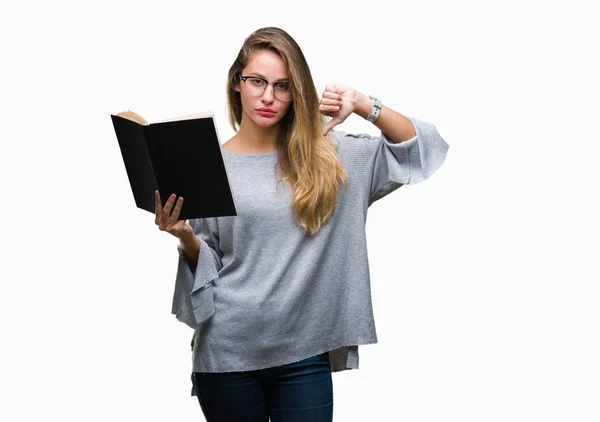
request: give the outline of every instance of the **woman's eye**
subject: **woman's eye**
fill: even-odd
[[[264,81],[260,79],[252,79],[252,83],[257,86],[262,86],[264,85]]]
[[[289,83],[282,82],[278,82],[276,85],[277,88],[285,91],[289,90],[290,86]]]

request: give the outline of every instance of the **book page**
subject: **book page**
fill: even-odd
[[[142,125],[148,125],[148,122],[142,117],[132,111],[128,110],[115,114],[118,116],[123,117],[136,122]]]
[[[172,121],[189,120],[199,118],[211,117],[215,117],[213,111],[203,111],[205,112],[201,112],[193,114],[182,116],[167,119],[158,121],[155,123],[167,122]]]

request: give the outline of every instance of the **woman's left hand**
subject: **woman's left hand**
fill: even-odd
[[[351,88],[337,84],[330,84],[326,86],[321,98],[319,101],[319,111],[324,115],[331,117],[332,119],[325,124],[323,132],[324,137],[335,126],[343,122],[355,109],[355,105],[357,102],[357,91]]]

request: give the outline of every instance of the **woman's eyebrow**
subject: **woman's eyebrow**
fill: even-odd
[[[266,77],[257,72],[250,72],[251,75],[255,75],[262,78],[266,80],[269,80]],[[288,81],[288,78],[281,78],[274,81],[277,82]]]

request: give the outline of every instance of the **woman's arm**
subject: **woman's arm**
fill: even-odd
[[[179,320],[192,328],[196,328],[204,321],[211,317],[214,312],[212,282],[217,277],[222,266],[221,253],[218,246],[218,229],[210,226],[214,218],[189,219],[189,223],[193,230],[191,236],[186,235],[181,238],[177,248],[179,257],[173,297],[172,312]]]
[[[319,109],[321,113],[332,118],[325,126],[323,131],[325,135],[335,126],[343,122],[353,112],[362,117],[365,118],[369,115],[373,106],[373,100],[352,88],[337,84],[331,84],[326,86],[319,104]],[[416,136],[416,131],[413,125],[409,119],[401,114],[385,106],[383,106],[378,117],[373,123],[386,135],[396,143],[406,141]]]
[[[379,115],[373,123],[382,131],[380,137],[367,134],[354,134],[338,131],[336,136],[340,141],[338,151],[348,164],[348,168],[356,170],[362,175],[359,179],[364,183],[364,188],[368,193],[369,205],[405,184],[413,184],[425,180],[441,166],[446,156],[449,146],[440,135],[434,125],[399,113],[387,107],[382,107]],[[351,88],[336,84],[331,84],[326,87],[319,102],[319,111],[332,119],[324,125],[323,135],[326,135],[335,126],[343,122],[350,114],[354,113],[366,119],[373,107],[373,100]]]
[[[416,131],[412,123],[408,118],[392,109],[382,105],[380,114],[373,123],[376,126],[395,143],[406,141],[416,136]],[[356,91],[356,93],[353,112],[365,119],[370,113],[372,109],[374,101],[370,98]]]
[[[184,255],[192,273],[195,273],[201,244],[200,241],[192,231],[191,237],[187,238],[180,239],[180,243],[183,249]]]

